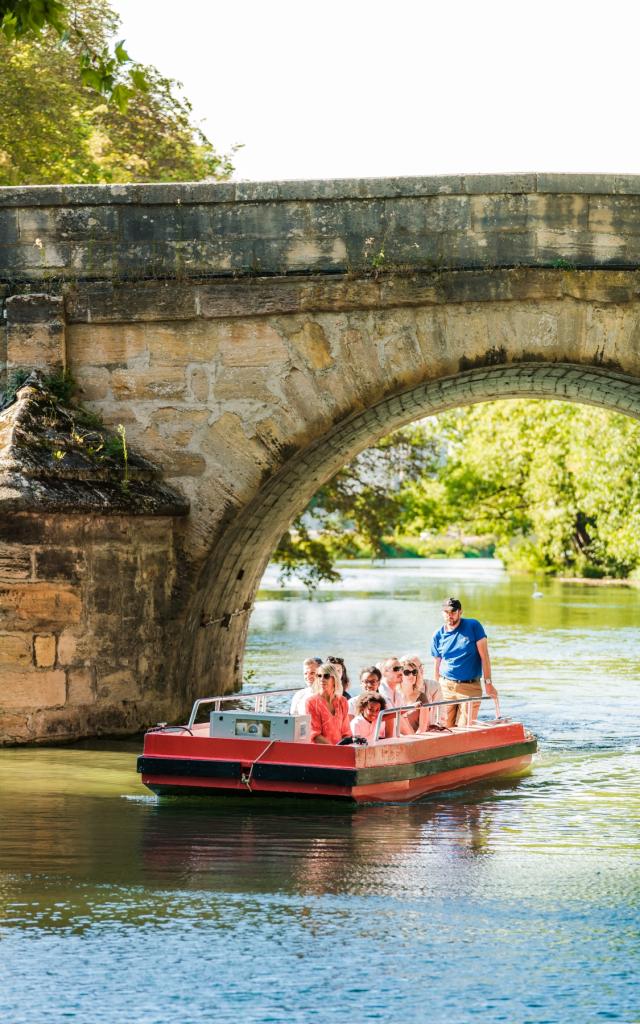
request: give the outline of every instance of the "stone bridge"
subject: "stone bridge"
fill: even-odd
[[[176,721],[196,695],[227,691],[239,684],[249,618],[260,577],[281,535],[319,486],[362,449],[398,426],[452,406],[508,396],[559,397],[640,414],[640,177],[536,175],[331,182],[0,188],[0,288],[6,328],[0,335],[0,366],[7,395],[0,423],[0,743],[47,741],[103,732],[134,732],[162,718]],[[59,379],[65,368],[77,383],[74,402],[95,413],[112,435],[85,415],[76,421]],[[17,388],[33,369],[41,374]]]

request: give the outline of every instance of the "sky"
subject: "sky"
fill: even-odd
[[[182,82],[198,122],[219,151],[243,143],[235,158],[235,180],[271,180],[535,171],[640,173],[638,42],[640,14],[632,3],[564,0],[487,0],[413,3],[408,0],[306,0],[113,0],[131,56]]]

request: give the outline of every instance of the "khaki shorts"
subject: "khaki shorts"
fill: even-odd
[[[480,703],[468,703],[464,704],[451,705],[440,708],[440,723],[450,728],[454,726],[465,727],[475,722],[480,708]],[[482,697],[482,688],[480,678],[467,683],[461,683],[441,677],[440,681],[442,689],[442,700],[448,700],[456,698]]]

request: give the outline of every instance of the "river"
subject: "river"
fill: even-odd
[[[5,1024],[121,1024],[315,1022],[329,1024],[346,1019],[424,1024],[480,1022],[523,1024],[640,1020],[637,974],[640,957],[640,753],[640,590],[537,581],[543,598],[532,598],[533,581],[506,576],[497,563],[479,560],[413,561],[348,566],[341,584],[323,588],[312,601],[294,587],[281,592],[270,569],[253,616],[247,663],[255,686],[297,683],[305,655],[343,654],[351,671],[384,655],[426,654],[443,596],[460,596],[466,613],[481,619],[488,633],[503,713],[520,718],[539,736],[540,750],[531,773],[518,781],[473,788],[407,806],[303,809],[294,804],[222,806],[204,802],[159,801],[143,791],[134,772],[139,741],[93,741],[64,748],[0,750],[0,1020]]]

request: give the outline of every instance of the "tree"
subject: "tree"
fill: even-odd
[[[402,519],[407,488],[421,479],[423,473],[434,473],[439,449],[437,441],[417,426],[395,432],[360,454],[317,492],[303,514],[297,518],[291,528],[281,540],[273,558],[279,563],[283,581],[296,574],[312,590],[323,580],[331,581],[340,578],[334,567],[336,558],[363,555],[383,557],[389,553],[389,541],[397,523]]]
[[[217,179],[229,178],[233,168],[229,157],[220,155],[193,122],[190,104],[176,93],[176,83],[162,76],[154,67],[143,68],[147,90],[133,93],[124,114],[81,81],[76,70],[86,44],[101,52],[118,27],[118,19],[105,0],[76,0],[72,8],[79,35],[60,40],[55,29],[45,27],[38,35],[6,41],[0,34],[0,184],[93,183]]]
[[[460,534],[490,535],[500,556],[510,568],[574,575],[626,577],[640,566],[640,424],[626,416],[594,408],[556,401],[506,400],[453,410],[386,438],[359,457],[319,491],[276,552],[275,560],[283,559],[285,575],[297,572],[313,587],[322,579],[335,579],[334,559],[365,552],[377,555],[388,553],[397,538],[444,534],[453,530]]]
[[[83,30],[81,20],[77,18],[73,5],[63,0],[0,0],[0,31],[8,42],[39,37],[43,30],[49,30],[49,35],[55,32],[61,41],[72,41],[77,51],[77,65],[82,84],[91,88],[116,104],[121,111],[125,111],[132,95],[137,91],[147,92],[148,82],[143,68],[132,61],[124,47],[124,40],[116,43],[112,51],[104,42],[98,47]]]
[[[555,401],[515,400],[488,403],[446,413],[429,423],[428,432],[440,439],[446,455],[435,477],[426,475],[411,487],[410,501],[405,499],[405,530],[415,532],[448,524],[470,532],[494,535],[498,553],[510,567],[578,575],[602,575],[625,576],[640,564],[640,425],[629,417],[599,409]],[[436,488],[439,494],[438,517],[432,515]]]

